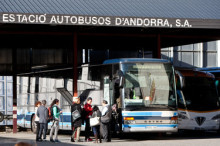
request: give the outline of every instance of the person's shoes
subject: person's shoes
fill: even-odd
[[[105,140],[102,140],[102,143],[107,143],[109,141]]]
[[[50,139],[50,142],[56,142],[52,139]]]
[[[85,142],[83,141],[79,139],[80,140],[75,140],[75,142]]]
[[[75,142],[73,138],[71,136],[71,142]]]
[[[40,138],[39,139],[35,139],[37,140],[35,141],[42,142],[42,139]]]
[[[87,142],[93,141],[91,138],[89,138],[88,137]]]
[[[56,139],[54,142],[57,143],[61,142],[60,141]]]

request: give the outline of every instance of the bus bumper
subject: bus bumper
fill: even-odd
[[[178,126],[177,124],[174,124],[170,125],[123,125],[123,132],[127,133],[130,132],[178,132]]]

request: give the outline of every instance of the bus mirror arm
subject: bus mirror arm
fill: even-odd
[[[118,71],[119,79],[119,88],[123,88],[124,84],[125,80],[124,82],[125,78],[124,80],[124,75],[122,71],[120,70]]]
[[[119,88],[123,88],[124,86],[124,78],[125,77],[121,76],[119,78]]]

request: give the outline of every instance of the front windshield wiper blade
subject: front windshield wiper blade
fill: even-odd
[[[143,107],[144,106],[140,107],[129,107],[125,108],[130,110],[128,111],[133,111],[142,110],[140,109],[146,110],[148,108],[168,108],[172,110],[175,110],[175,108],[165,105],[159,104],[155,104],[157,105],[150,105]]]
[[[129,107],[126,109],[129,109],[129,111],[134,111],[139,110],[145,107],[138,107],[132,108],[134,107]]]
[[[164,108],[164,107],[174,110],[176,109],[173,107],[167,106],[169,105],[158,104],[154,104],[152,105],[147,106],[149,107],[153,107]]]

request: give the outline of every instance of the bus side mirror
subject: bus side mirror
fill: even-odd
[[[178,71],[176,71],[176,77],[175,75],[176,81],[176,87],[179,91],[180,90],[185,86],[184,82],[184,78],[180,72]]]
[[[218,87],[219,85],[219,80],[216,80],[215,82],[215,86]]]

